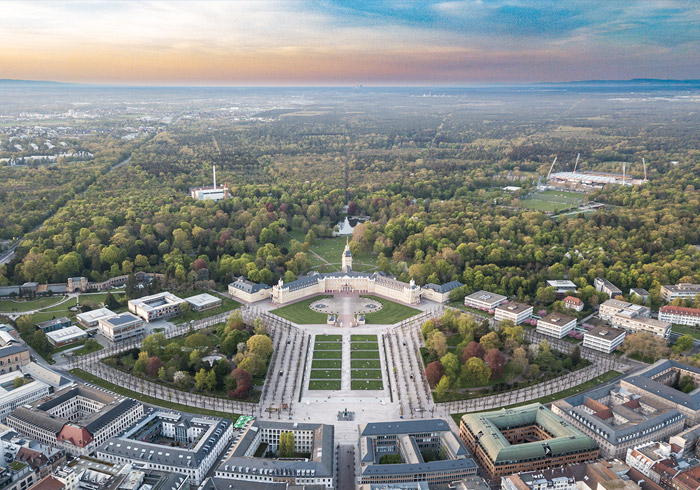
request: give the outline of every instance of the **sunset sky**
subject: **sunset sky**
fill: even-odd
[[[644,78],[700,78],[700,2],[660,0],[554,0],[356,1],[350,0],[298,1],[60,1],[34,1],[0,2],[0,78],[150,85],[456,85],[487,82],[514,82]]]

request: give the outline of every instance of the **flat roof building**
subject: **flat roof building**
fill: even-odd
[[[100,333],[113,342],[118,342],[130,338],[140,336],[145,332],[144,323],[142,319],[130,313],[126,313],[115,316],[101,319],[97,322]]]
[[[512,302],[511,303],[503,304],[495,309],[494,320],[499,321],[509,320],[517,325],[523,322],[532,316],[533,312],[533,307],[525,304]]]
[[[477,474],[477,466],[473,459],[469,458],[466,449],[461,442],[452,432],[447,421],[437,419],[419,420],[360,424],[360,463],[361,467],[360,484],[391,484],[424,481],[431,485],[450,483]],[[397,454],[402,462],[394,464],[379,464],[383,455]],[[439,454],[443,456],[440,460],[427,461],[423,458],[429,454]]]
[[[671,323],[661,320],[651,318],[651,311],[648,307],[614,299],[609,299],[599,306],[599,315],[600,319],[610,322],[613,326],[621,328],[631,332],[648,332],[666,338],[670,337],[671,327]]]
[[[557,338],[562,338],[572,331],[576,325],[577,321],[576,318],[567,316],[556,312],[554,312],[538,320],[536,330],[538,333]]]
[[[100,308],[93,310],[87,312],[78,314],[76,317],[77,321],[82,325],[87,328],[93,328],[98,326],[99,320],[110,318],[118,315],[107,308]]]
[[[219,298],[207,293],[204,293],[186,298],[185,297],[185,301],[191,306],[192,310],[196,311],[200,311],[221,306],[223,302],[221,298]]]
[[[691,326],[696,326],[700,325],[700,309],[667,305],[660,308],[659,313],[659,320],[675,324]]]
[[[622,291],[608,280],[599,276],[594,279],[594,286],[596,291],[605,293],[611,298],[613,299],[618,296],[622,296]]]
[[[49,342],[56,347],[59,347],[75,343],[87,337],[87,333],[82,329],[76,326],[71,326],[46,333],[46,336]]]
[[[178,315],[180,311],[180,305],[185,301],[180,298],[168,292],[162,292],[160,293],[128,301],[128,308],[130,312],[140,317],[147,322],[150,322],[162,319],[166,319]]]
[[[515,473],[538,470],[597,459],[599,450],[597,444],[590,438],[539,403],[535,403],[526,406],[489,412],[468,413],[462,416],[460,427],[460,438],[473,453],[487,476],[492,480]]]
[[[49,385],[39,380],[33,379],[20,372],[14,372],[0,375],[0,423],[5,423],[7,416],[13,411],[21,406],[35,401],[48,395],[51,390]],[[19,376],[27,383],[15,388],[14,382]]]
[[[480,290],[465,297],[464,304],[469,307],[475,308],[484,311],[493,310],[507,301],[507,297],[502,295],[483,290]]]
[[[626,330],[600,325],[593,329],[584,333],[583,340],[583,347],[600,351],[608,354],[614,352],[623,342],[626,335]]]
[[[650,294],[646,289],[640,288],[631,288],[629,292],[630,293],[630,297],[638,297],[645,303],[648,301]]]
[[[683,283],[679,283],[675,285],[663,285],[660,289],[660,293],[663,299],[668,303],[676,299],[695,299],[700,293],[700,284]]]
[[[577,287],[575,283],[569,280],[547,280],[547,287],[554,287],[556,294],[560,296],[565,295],[569,291],[576,291]]]
[[[71,326],[71,320],[66,317],[57,318],[40,322],[36,324],[36,328],[41,330],[47,333],[64,328]]]

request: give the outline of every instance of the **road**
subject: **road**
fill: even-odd
[[[337,452],[337,464],[336,468],[337,472],[337,486],[338,490],[355,490],[355,445],[339,445]]]

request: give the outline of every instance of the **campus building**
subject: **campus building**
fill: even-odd
[[[564,307],[570,309],[574,310],[579,312],[583,310],[584,306],[583,301],[579,298],[572,296],[566,296],[563,300]]]
[[[86,331],[76,326],[70,326],[61,329],[49,332],[46,335],[49,342],[55,347],[60,347],[75,343],[88,337]]]
[[[185,302],[178,297],[168,292],[163,292],[128,301],[128,308],[130,312],[140,317],[147,322],[170,318],[179,314],[181,305]]]
[[[250,304],[259,301],[265,300],[271,298],[271,286],[263,283],[258,284],[252,282],[241,276],[228,285],[228,292],[230,296],[241,302]]]
[[[81,313],[76,316],[77,322],[87,328],[93,328],[98,327],[99,321],[103,319],[111,318],[118,315],[107,308],[100,308],[83,313]]]
[[[334,427],[330,425],[307,423],[292,423],[256,420],[244,429],[226,458],[215,471],[215,478],[222,480],[231,480],[235,489],[238,481],[243,483],[242,488],[246,488],[245,483],[253,483],[260,486],[281,483],[297,485],[318,485],[330,489],[335,488]],[[289,432],[294,435],[294,452],[309,455],[305,457],[295,457],[282,459],[274,457],[279,451],[280,434]],[[272,457],[265,458],[265,454]]]
[[[608,280],[599,276],[594,279],[594,287],[596,291],[605,293],[612,299],[618,296],[622,296],[622,291]]]
[[[575,283],[569,280],[547,280],[547,287],[554,287],[555,289],[556,296],[560,298],[564,297],[569,291],[576,291],[577,287]]]
[[[222,305],[223,302],[221,298],[219,298],[207,293],[204,293],[190,297],[184,299],[191,307],[193,311],[203,311],[208,309],[215,308]]]
[[[98,326],[100,333],[113,342],[117,342],[142,335],[145,331],[143,319],[129,313],[125,313],[114,317],[103,318],[98,321]]]
[[[596,442],[540,404],[535,403],[526,406],[489,412],[470,413],[463,416],[460,425],[460,438],[472,452],[487,476],[491,479],[498,478],[516,473],[574,464],[597,459],[599,451]]]
[[[614,299],[609,299],[599,306],[599,315],[600,319],[610,322],[613,326],[621,328],[631,332],[648,332],[662,337],[668,339],[671,331],[671,323],[661,320],[651,318],[651,311],[648,307]]]
[[[683,283],[679,283],[675,285],[663,285],[660,289],[660,293],[663,299],[668,303],[676,299],[687,299],[694,300],[700,293],[700,284]]]
[[[469,458],[466,449],[450,429],[449,425],[445,420],[434,419],[426,420],[388,422],[362,424],[359,428],[360,438],[360,484],[396,484],[420,481],[425,481],[429,485],[446,484],[475,475],[477,471],[477,466],[473,459]],[[379,464],[383,455],[399,454],[402,463],[392,464]],[[429,454],[438,454],[444,456],[439,460],[426,462],[424,458]]]
[[[14,372],[0,375],[0,423],[5,423],[7,416],[13,411],[19,407],[32,402],[49,395],[51,388],[49,385],[39,380],[33,379],[20,372]],[[27,383],[15,388],[15,379],[19,377]]]
[[[614,352],[623,342],[626,335],[626,330],[600,325],[591,330],[584,333],[583,340],[583,347],[603,352],[608,354]]]
[[[19,371],[21,367],[31,363],[31,358],[29,350],[26,345],[16,344],[13,343],[0,348],[0,374],[15,372]]]
[[[131,463],[143,470],[155,470],[181,474],[188,477],[189,481],[196,485],[200,484],[225,448],[230,444],[234,431],[232,422],[228,420],[201,416],[194,416],[155,409],[122,435],[111,439],[97,449],[96,456],[109,463]]]
[[[686,416],[686,425],[690,427],[700,423],[700,369],[674,360],[662,359],[641,371],[626,377],[620,381],[620,386],[633,393],[669,404]],[[673,388],[676,380],[688,376],[693,380],[695,389],[688,393]]]
[[[685,423],[685,416],[672,405],[649,396],[633,393],[620,386],[608,385],[583,394],[578,394],[552,404],[552,411],[598,443],[601,456],[605,458],[625,458],[628,449],[653,441],[663,440],[682,431]]]
[[[97,389],[82,385],[58,391],[52,398],[37,401],[29,405],[20,407],[7,417],[7,424],[23,435],[38,441],[64,450],[73,455],[88,455],[107,440],[119,434],[143,416],[143,405],[132,399],[119,397]]]
[[[647,303],[649,299],[650,294],[646,289],[640,288],[631,288],[629,292],[630,296],[630,298],[634,297],[638,297],[643,303]]]
[[[659,313],[659,320],[675,324],[691,326],[700,326],[700,309],[666,305],[660,308]]]
[[[458,281],[452,281],[445,284],[440,285],[432,283],[425,284],[422,288],[422,298],[444,304],[448,302],[450,294],[453,290],[464,285]]]
[[[508,320],[512,321],[514,324],[518,325],[531,317],[533,313],[533,307],[525,304],[512,302],[499,306],[495,309],[494,318],[497,322]]]
[[[66,317],[59,317],[61,318],[56,318],[37,323],[36,328],[43,331],[45,333],[47,333],[66,328],[71,326],[71,320]]]
[[[576,325],[577,321],[576,318],[567,316],[556,312],[554,312],[542,318],[537,320],[537,324],[536,331],[541,334],[557,338],[562,338],[572,331]]]
[[[484,311],[493,310],[497,307],[507,302],[507,297],[502,295],[483,290],[480,290],[465,297],[464,302],[465,306],[466,306]]]

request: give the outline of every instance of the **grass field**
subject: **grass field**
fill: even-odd
[[[611,370],[603,374],[586,382],[571,388],[547,396],[499,408],[510,408],[535,403],[547,404],[560,399],[566,398],[606,383],[623,374],[615,370]],[[459,426],[461,418],[464,413],[451,414],[454,420]]]
[[[678,333],[682,335],[688,334],[696,339],[700,339],[700,331],[695,327],[684,325],[672,324],[672,332]]]
[[[361,334],[355,334],[351,335],[351,342],[361,342],[365,341],[372,342],[376,342],[377,340],[377,335]]]
[[[83,345],[82,348],[72,352],[75,356],[81,356],[89,354],[104,349],[102,345],[95,341],[96,342],[91,342],[87,345]]]
[[[314,345],[314,350],[323,351],[334,350],[338,350],[338,351],[342,350],[342,342],[316,342]]]
[[[0,312],[21,312],[34,310],[48,307],[54,305],[63,299],[63,296],[53,296],[51,297],[43,297],[27,301],[17,300],[17,301],[8,299],[6,300],[0,300]]]
[[[416,315],[420,313],[420,310],[385,299],[370,295],[368,296],[361,296],[379,302],[383,305],[382,309],[376,312],[366,314],[365,319],[367,324],[394,324]]]
[[[312,361],[312,369],[340,369],[342,366],[342,360],[322,360],[318,359]]]
[[[372,379],[381,380],[382,378],[381,370],[378,369],[374,370],[361,369],[363,370],[352,370],[352,380],[361,379]]]
[[[351,360],[351,369],[381,369],[381,362],[378,360]]]
[[[582,194],[563,191],[547,190],[538,193],[533,196],[527,197],[520,200],[520,206],[525,208],[547,212],[556,212],[578,206],[583,203],[583,198]]]
[[[352,342],[351,345],[351,350],[378,350],[378,343],[366,342]]]
[[[341,382],[338,378],[338,380],[309,380],[309,390],[340,390],[341,386]]]
[[[380,359],[378,350],[374,351],[351,351],[351,360],[362,359]]]
[[[145,395],[126,389],[95,376],[83,370],[78,368],[70,370],[70,372],[88,382],[119,394],[150,404],[188,413],[218,417],[236,421],[240,415],[231,413],[208,410],[170,402]]]
[[[342,351],[338,350],[328,351],[318,350],[314,350],[313,356],[313,360],[324,359],[342,359]]]
[[[352,380],[351,383],[351,390],[383,390],[383,385],[382,381],[378,380]]]
[[[315,340],[318,342],[337,342],[342,341],[342,335],[316,335]]]
[[[182,324],[194,320],[198,320],[236,309],[236,308],[240,307],[240,303],[228,298],[215,297],[222,299],[222,305],[218,307],[197,312],[197,311],[190,310],[185,314],[174,319],[173,318],[173,323],[178,324]]]
[[[325,262],[312,253],[307,253],[310,266],[315,270],[322,272],[335,272],[340,271],[342,253],[346,243],[346,239],[343,235],[339,237],[318,239],[309,249],[314,252],[331,264],[330,266],[326,266],[324,270],[321,269]],[[358,252],[353,257],[353,270],[366,272],[376,270],[376,260],[377,256],[369,253]],[[300,241],[304,241],[303,236]]]
[[[278,308],[269,312],[298,324],[325,324],[327,319],[327,314],[312,311],[309,307],[310,304],[320,299],[330,297],[321,295]]]
[[[341,379],[341,370],[315,369],[311,369],[310,379]]]

